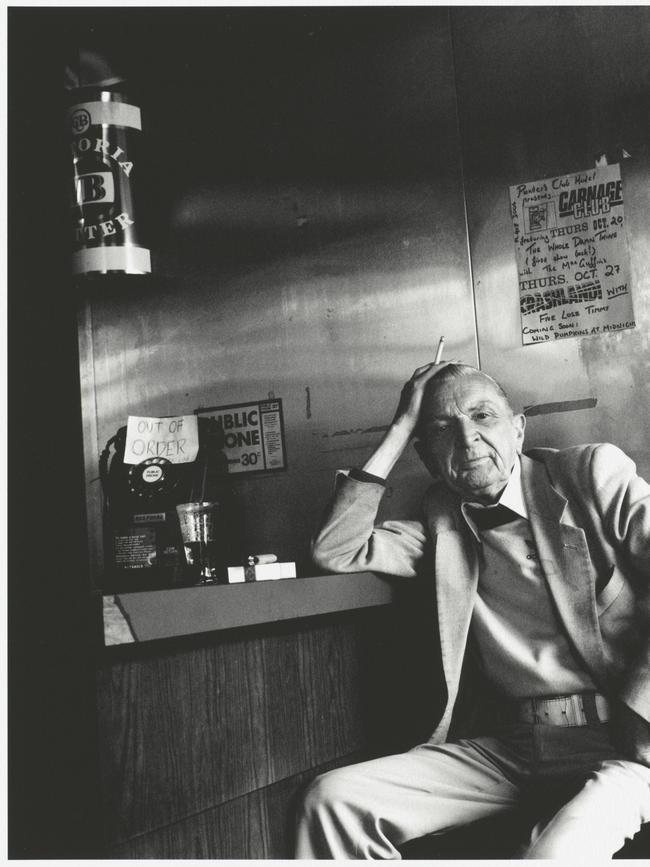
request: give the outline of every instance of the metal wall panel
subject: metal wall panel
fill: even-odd
[[[644,7],[563,7],[496,8],[453,9],[452,15],[470,243],[482,368],[496,376],[522,405],[596,398],[595,408],[534,416],[528,422],[528,444],[560,447],[582,442],[613,441],[635,458],[646,477],[650,477],[650,452],[647,433],[648,375],[650,361],[648,353],[650,234],[648,216],[650,201],[650,162],[648,158],[648,101],[650,94],[650,10]],[[632,156],[622,160],[626,225],[637,329],[591,337],[567,339],[522,347],[515,254],[509,210],[508,186],[594,167],[596,157],[606,153],[611,163],[624,149]]]
[[[271,393],[284,401],[288,471],[264,477],[239,477],[234,483],[244,505],[249,549],[274,552],[309,572],[308,540],[333,485],[334,469],[363,463],[392,417],[401,386],[417,366],[433,358],[440,334],[446,334],[448,353],[476,362],[476,339],[468,264],[449,21],[446,9],[304,11],[270,65],[257,71],[273,84],[252,92],[241,79],[241,96],[248,113],[263,110],[276,124],[304,95],[306,77],[314,105],[287,121],[285,144],[278,142],[275,124],[257,132],[276,149],[277,162],[242,139],[240,147],[263,160],[264,173],[249,170],[249,178],[238,180],[235,158],[238,143],[231,126],[224,127],[234,178],[226,183],[223,164],[197,150],[196,164],[175,166],[177,195],[168,203],[150,291],[94,292],[84,323],[88,391],[84,403],[87,439],[96,428],[97,443],[87,442],[90,522],[99,548],[96,453],[129,415],[189,414],[196,408],[264,399]],[[213,137],[218,147],[219,102],[209,102],[215,81],[194,78],[185,89],[197,103],[202,92],[204,114],[193,114],[192,139]],[[415,507],[426,481],[413,451],[395,472],[402,494],[386,500],[387,511]],[[228,49],[234,59],[261,38],[264,21],[254,17]],[[167,77],[199,75],[179,39],[178,57],[167,59]],[[187,129],[182,125],[167,128],[166,152],[180,152]],[[151,126],[158,127],[167,102],[156,105],[153,93],[148,105]],[[194,22],[188,9],[180,20],[187,32],[207,26],[203,15]],[[301,60],[301,74],[286,75],[289,55]],[[301,153],[288,153],[296,139],[302,143]]]

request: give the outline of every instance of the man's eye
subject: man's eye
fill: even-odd
[[[490,415],[486,412],[480,411],[482,412],[476,412],[473,416],[474,420],[481,421],[486,420],[489,416]]]

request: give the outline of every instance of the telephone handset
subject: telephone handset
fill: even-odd
[[[228,481],[227,459],[223,451],[225,441],[223,429],[214,419],[198,418],[199,448],[196,460],[190,463],[176,464],[163,457],[150,457],[137,464],[124,464],[127,427],[121,427],[107,443],[100,457],[99,468],[103,493],[105,566],[102,590],[106,593],[172,587],[183,583],[184,564],[176,508],[177,504],[197,500],[217,501],[222,505],[230,535],[224,533],[224,557],[239,556],[231,550],[237,534],[232,534],[235,509]]]

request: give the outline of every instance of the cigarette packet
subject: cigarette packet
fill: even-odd
[[[276,580],[296,577],[296,569],[295,562],[276,562],[272,563],[244,566],[236,566],[228,567],[228,584],[258,581]]]

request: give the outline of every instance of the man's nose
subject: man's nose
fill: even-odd
[[[468,446],[477,441],[479,437],[478,429],[472,419],[461,418],[457,420],[456,435],[458,442],[464,446]]]

